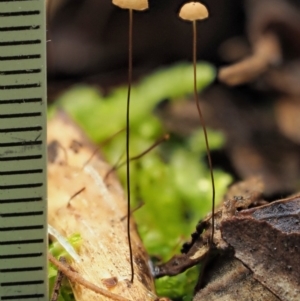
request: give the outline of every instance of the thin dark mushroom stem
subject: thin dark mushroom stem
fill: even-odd
[[[200,120],[203,130],[205,141],[206,149],[208,160],[210,172],[212,191],[212,223],[211,244],[213,243],[214,231],[214,221],[215,201],[215,186],[213,170],[209,144],[207,132],[204,118],[200,107],[198,94],[197,87],[197,33],[197,26],[196,21],[193,21],[193,60],[194,82],[194,97],[196,104]]]
[[[127,223],[127,232],[129,249],[131,272],[131,278],[130,282],[133,283],[134,279],[134,271],[133,256],[131,240],[130,225],[130,194],[130,146],[130,99],[132,80],[132,64],[133,32],[133,10],[141,11],[150,8],[147,0],[112,0],[113,4],[123,9],[129,9],[129,30],[128,53],[128,92],[127,96],[126,119],[126,164],[127,202],[127,216],[128,214]]]
[[[127,231],[129,250],[130,261],[131,271],[131,278],[130,280],[133,284],[134,276],[133,255],[131,242],[130,225],[130,205],[131,201],[130,196],[131,196],[130,189],[130,136],[130,99],[132,79],[132,39],[133,17],[133,10],[129,8],[129,28],[128,61],[128,92],[127,96],[126,117],[126,161],[127,195],[127,215],[128,213],[127,222]]]

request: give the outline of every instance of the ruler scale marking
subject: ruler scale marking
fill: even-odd
[[[42,252],[30,253],[26,251],[25,249],[23,253],[13,254],[5,254],[0,256],[0,259],[6,259],[8,261],[13,260],[13,263],[16,259],[23,258],[38,257],[42,257],[43,255],[43,253]]]
[[[47,184],[46,161],[46,34],[45,2],[41,0],[0,0],[0,300],[35,300],[44,301],[48,300],[47,249],[47,213],[46,194]]]

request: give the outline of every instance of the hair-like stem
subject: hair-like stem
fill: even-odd
[[[132,49],[133,45],[132,41],[133,21],[133,10],[129,8],[129,29],[128,64],[128,92],[127,96],[126,117],[126,166],[127,188],[127,231],[129,250],[130,261],[131,271],[131,281],[133,284],[134,276],[133,255],[131,242],[130,223],[130,218],[131,214],[130,205],[131,201],[130,196],[131,196],[130,189],[130,149],[129,151],[130,145],[130,99],[132,79]]]
[[[131,157],[130,157],[129,161],[131,162],[139,159],[151,151],[160,144],[164,141],[168,140],[169,138],[169,134],[165,134],[164,136],[160,138],[152,145],[141,153],[135,156]],[[125,158],[125,161],[121,162],[121,157],[116,164],[111,167],[111,168],[106,174],[104,178],[104,182],[112,172],[117,170],[127,164],[127,160]]]
[[[205,122],[200,106],[199,101],[197,89],[197,70],[196,72],[197,66],[197,30],[196,21],[193,21],[193,59],[194,81],[194,96],[196,103],[198,113],[203,130],[205,141],[208,160],[210,172],[212,189],[212,227],[211,240],[211,244],[213,243],[214,231],[214,222],[215,200],[215,186],[213,170],[209,144]]]
[[[131,157],[130,156],[129,162],[137,160],[141,158],[150,152],[156,147],[162,143],[163,142],[169,139],[169,134],[165,134],[165,135],[161,137],[156,141],[155,140],[154,144],[149,147],[145,150],[139,154],[135,156]],[[113,168],[113,170],[116,170],[124,166],[127,162],[127,160],[119,164],[116,164]]]

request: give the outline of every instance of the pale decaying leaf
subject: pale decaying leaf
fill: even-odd
[[[148,266],[148,257],[137,233],[135,223],[131,221],[135,276],[134,283],[130,283],[130,269],[128,245],[126,230],[126,219],[122,219],[126,214],[126,203],[122,188],[113,173],[104,179],[110,167],[97,152],[94,156],[95,148],[84,136],[82,132],[65,115],[61,114],[49,122],[48,131],[48,212],[49,224],[66,237],[79,232],[83,241],[78,253],[81,261],[71,263],[73,269],[88,281],[113,293],[132,300],[155,300],[154,285]],[[76,300],[81,301],[112,300],[95,293],[78,284],[72,283]],[[106,285],[112,277],[116,285]]]

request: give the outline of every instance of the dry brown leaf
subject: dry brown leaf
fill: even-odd
[[[157,277],[168,275],[175,275],[198,263],[202,263],[202,270],[195,290],[196,294],[193,301],[224,301],[239,300],[252,301],[256,300],[267,301],[295,301],[299,299],[300,291],[300,273],[298,267],[300,263],[300,196],[298,195],[279,201],[268,203],[262,199],[263,183],[256,177],[232,186],[224,197],[223,205],[215,212],[215,232],[213,245],[209,244],[212,224],[210,215],[198,224],[190,242],[184,244],[181,255],[174,256],[170,261],[157,267],[156,272]]]
[[[300,242],[300,221],[299,217],[300,199],[298,195],[287,199],[281,200],[262,206],[240,211],[232,211],[232,215],[223,216],[218,227],[222,237],[214,237],[225,241],[227,245],[226,249],[217,245],[218,255],[206,266],[204,274],[200,279],[194,301],[227,301],[240,299],[250,301],[258,300],[265,301],[277,300],[284,301],[294,301],[299,300],[300,288],[299,256]],[[232,203],[234,210],[239,200],[235,198],[230,200],[228,204]]]
[[[300,292],[300,272],[299,268],[300,260],[300,196],[278,201],[261,207],[243,211],[236,216],[223,221],[221,229],[223,239],[226,240],[235,251],[235,256],[253,272],[253,277],[266,287],[283,301],[295,301],[299,300]]]
[[[75,233],[80,233],[83,241],[79,251],[80,262],[72,262],[72,268],[88,281],[98,286],[130,300],[155,300],[154,285],[148,266],[148,257],[136,230],[135,224],[131,220],[131,233],[134,258],[135,279],[133,284],[129,283],[130,275],[130,269],[128,245],[126,230],[126,220],[121,220],[126,214],[126,204],[121,186],[113,173],[104,181],[105,176],[111,168],[98,153],[93,156],[95,148],[78,128],[67,116],[61,114],[49,122],[48,133],[48,222],[63,235],[67,237]],[[112,300],[95,293],[78,284],[72,283],[73,289],[77,301]],[[118,283],[114,286],[106,285],[108,279],[112,278]]]

